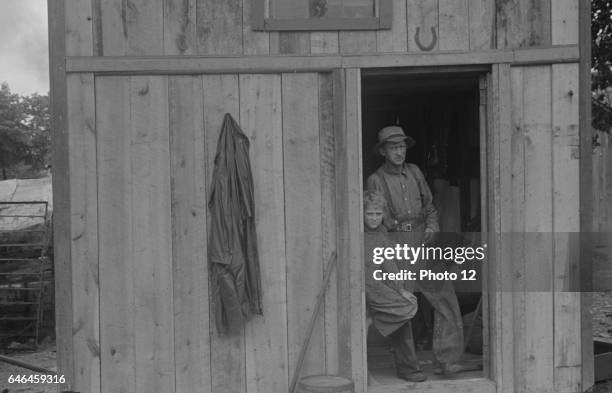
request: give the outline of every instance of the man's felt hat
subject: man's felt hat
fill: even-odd
[[[396,125],[383,127],[378,133],[378,142],[374,147],[374,151],[378,152],[380,147],[389,142],[394,143],[398,142],[405,141],[407,149],[411,148],[416,144],[415,140],[411,137],[406,135],[401,127]]]

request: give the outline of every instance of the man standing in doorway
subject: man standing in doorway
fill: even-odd
[[[438,214],[433,202],[431,191],[420,169],[414,164],[404,162],[407,150],[415,145],[414,139],[406,135],[400,126],[387,126],[378,132],[378,142],[375,147],[376,152],[385,158],[385,162],[367,179],[367,189],[381,191],[387,201],[388,211],[384,223],[388,230],[394,232],[414,232],[407,234],[416,246],[431,243],[435,235],[439,231]],[[434,330],[433,334],[434,372],[438,374],[451,374],[461,371],[462,367],[458,363],[464,347],[462,319],[456,295],[450,282],[434,287],[422,282],[415,284],[414,291],[421,292],[434,308]],[[422,371],[415,350],[411,322],[407,323],[393,334],[394,354],[398,377],[413,382],[427,379]]]

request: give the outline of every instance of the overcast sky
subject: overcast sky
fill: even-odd
[[[33,93],[46,94],[49,90],[47,10],[47,0],[0,0],[0,82],[8,82],[11,91],[24,95],[28,95]]]

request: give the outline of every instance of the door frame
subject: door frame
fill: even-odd
[[[339,373],[354,380],[356,392],[379,393],[406,393],[407,384],[367,386],[367,355],[365,315],[365,284],[362,265],[354,261],[363,261],[362,178],[361,69],[356,68],[334,70],[334,116],[336,164],[336,196],[338,231],[338,279]],[[485,337],[485,377],[420,383],[415,387],[420,392],[453,392],[468,389],[484,393],[512,392],[514,373],[512,315],[500,311],[508,306],[512,310],[512,293],[501,291],[501,284],[510,272],[510,267],[496,262],[502,260],[502,250],[495,249],[495,253],[489,253],[489,262],[485,265],[482,273],[487,279],[483,281],[483,307],[489,311],[487,317],[483,318]],[[480,82],[481,101],[479,110],[481,139],[481,208],[483,220],[483,233],[500,227],[501,221],[496,215],[501,206],[500,169],[501,153],[499,143],[504,120],[510,122],[510,112],[502,113],[501,108],[510,104],[509,64],[493,64],[482,76]],[[449,67],[450,72],[465,72],[466,67]],[[416,67],[408,71],[422,73],[427,67]],[[494,244],[500,240],[499,231],[496,239],[488,239],[489,243]],[[508,88],[499,85],[502,79],[507,80]],[[431,67],[433,73],[441,70],[436,67]]]

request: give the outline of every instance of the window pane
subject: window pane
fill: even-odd
[[[338,18],[342,17],[349,18],[375,17],[375,0],[270,0],[271,5],[270,9],[271,13],[270,17],[278,19],[293,19],[316,18]]]

